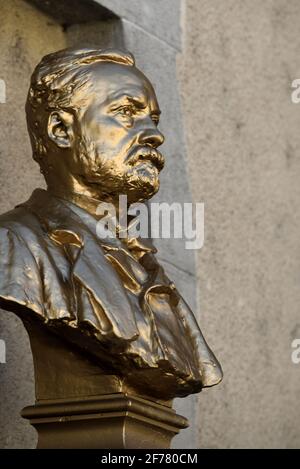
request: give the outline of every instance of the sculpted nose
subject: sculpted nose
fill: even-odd
[[[161,145],[164,141],[164,137],[162,133],[155,127],[156,128],[146,129],[141,132],[139,136],[139,143],[143,145],[149,145],[155,148],[156,148]]]

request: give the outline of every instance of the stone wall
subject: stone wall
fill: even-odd
[[[189,172],[194,201],[205,202],[205,245],[197,254],[197,281],[201,323],[224,368],[225,378],[221,385],[211,390],[203,391],[199,397],[199,423],[198,446],[207,447],[300,447],[300,366],[291,362],[291,341],[300,337],[300,134],[300,106],[291,102],[291,81],[300,76],[300,3],[296,0],[243,0],[187,0],[184,15],[184,38],[183,53],[180,59],[180,78],[188,154]]]

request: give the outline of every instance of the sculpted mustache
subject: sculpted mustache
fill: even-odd
[[[149,160],[156,166],[159,171],[163,169],[165,161],[164,157],[163,156],[157,149],[147,146],[143,147],[139,147],[135,149],[135,150],[131,152],[128,158],[128,164],[133,165],[140,160]]]

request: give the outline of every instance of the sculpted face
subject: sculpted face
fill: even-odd
[[[73,102],[76,108],[77,94],[80,107],[74,116],[69,116],[65,113],[53,113],[49,121],[49,136],[61,150],[59,157],[55,156],[54,173],[64,175],[66,182],[71,177],[74,191],[83,193],[94,197],[112,201],[117,199],[119,194],[126,194],[130,203],[144,200],[153,196],[159,190],[159,173],[164,164],[164,159],[157,149],[165,140],[157,127],[160,113],[155,93],[152,86],[145,76],[135,67],[109,62],[100,62],[88,66],[88,87],[74,92]],[[56,184],[54,178],[50,184]]]

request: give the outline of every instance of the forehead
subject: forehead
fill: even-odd
[[[110,62],[100,62],[89,65],[89,79],[92,93],[97,101],[106,102],[125,95],[131,96],[140,100],[143,100],[152,107],[158,109],[158,104],[155,92],[150,82],[144,74],[134,66],[128,66],[121,64]]]

